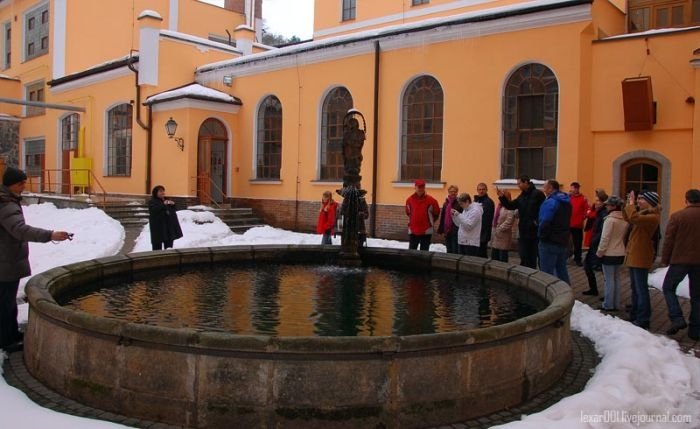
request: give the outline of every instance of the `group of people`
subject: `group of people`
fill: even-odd
[[[507,262],[516,222],[518,231],[517,246],[521,264],[553,275],[570,284],[567,261],[570,256],[577,266],[583,266],[590,286],[585,295],[599,295],[595,271],[602,270],[605,283],[605,290],[601,309],[610,312],[620,311],[620,273],[624,264],[629,270],[632,298],[629,314],[631,323],[649,330],[651,315],[648,275],[659,253],[661,215],[660,196],[654,191],[630,192],[624,200],[617,196],[608,196],[603,189],[596,189],[594,203],[590,206],[577,181],[570,184],[569,193],[563,192],[557,180],[547,180],[540,192],[526,175],[518,178],[519,196],[513,199],[508,191],[496,188],[498,203],[495,208],[484,183],[478,184],[475,199],[466,193],[459,194],[458,186],[450,185],[441,209],[435,199],[426,193],[424,180],[415,180],[415,192],[405,201],[408,219],[409,248],[427,250],[432,239],[433,226],[437,224],[437,233],[443,234],[447,252],[487,258],[487,246],[492,246],[491,259]],[[662,287],[672,327],[666,332],[671,335],[689,326],[688,336],[697,341],[700,333],[700,251],[694,245],[700,242],[700,190],[690,189],[685,196],[686,207],[670,217],[663,242],[660,265],[669,267]],[[689,324],[685,320],[676,295],[677,287],[685,276],[689,276],[691,305]],[[583,260],[583,245],[589,248]]]

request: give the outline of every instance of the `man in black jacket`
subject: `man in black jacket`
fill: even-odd
[[[518,210],[519,222],[519,233],[518,250],[521,261],[521,265],[535,269],[537,269],[538,247],[538,220],[540,207],[545,198],[545,194],[541,191],[536,189],[534,185],[530,180],[529,176],[523,175],[518,180],[518,186],[522,193],[514,200],[508,201],[503,194],[503,191],[497,188],[497,192],[499,200],[504,207],[510,210]]]
[[[492,226],[495,210],[495,205],[493,200],[488,195],[487,191],[488,191],[486,183],[479,183],[477,186],[477,193],[474,199],[474,201],[482,204],[483,211],[480,238],[480,247],[478,257],[487,258],[487,250],[488,242],[491,240]]]

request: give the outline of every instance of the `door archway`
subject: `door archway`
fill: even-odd
[[[227,176],[227,154],[228,134],[223,123],[217,119],[209,118],[203,122],[199,129],[198,138],[197,179],[197,195],[201,204],[218,203],[222,203],[226,197],[225,193]]]

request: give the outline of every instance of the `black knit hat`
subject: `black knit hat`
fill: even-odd
[[[7,186],[11,186],[15,184],[27,180],[27,175],[23,171],[13,167],[8,167],[5,172],[3,176],[3,185]]]

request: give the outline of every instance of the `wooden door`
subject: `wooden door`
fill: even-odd
[[[61,189],[57,190],[58,193],[71,193],[71,177],[70,168],[71,150],[62,150],[61,173]]]
[[[201,204],[207,204],[211,203],[211,184],[210,180],[211,172],[211,140],[206,138],[200,138],[198,145],[197,189],[197,195]]]

